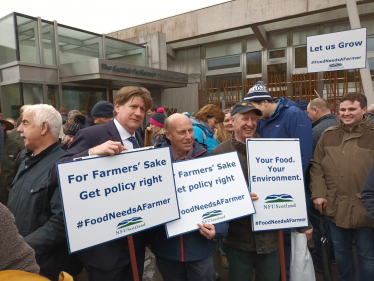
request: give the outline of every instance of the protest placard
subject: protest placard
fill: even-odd
[[[166,224],[167,234],[169,238],[174,236],[193,231],[198,229],[197,223],[205,223],[214,224],[253,214],[255,210],[240,163],[237,152],[232,152],[223,154],[173,163],[173,167],[180,211],[181,219]]]
[[[247,150],[250,186],[250,190],[258,195],[258,200],[253,202],[257,212],[252,216],[252,227],[253,231],[258,231],[304,227],[308,226],[303,174],[299,141],[298,139],[247,139]]]
[[[136,233],[180,218],[174,181],[169,147],[141,150],[134,150],[116,155],[90,158],[70,162],[58,163],[57,167],[67,235],[70,253]]]
[[[366,28],[361,28],[333,33],[332,33],[307,37],[307,73],[344,70],[353,69],[360,69],[366,67],[367,46],[366,39],[367,41]]]

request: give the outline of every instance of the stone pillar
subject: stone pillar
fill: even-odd
[[[368,104],[373,104],[374,102],[374,96],[373,87],[368,60],[366,63],[366,68],[362,69],[360,69],[361,77],[365,95],[367,98]],[[361,28],[361,25],[357,7],[356,0],[346,0],[347,9],[350,23],[351,27],[351,29],[354,29]]]
[[[149,67],[167,70],[167,56],[166,37],[166,33],[157,32],[155,33],[147,34],[139,36],[139,44],[145,44],[147,47],[147,53],[148,65]]]

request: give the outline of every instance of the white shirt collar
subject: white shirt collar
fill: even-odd
[[[114,117],[114,122],[117,129],[120,135],[122,141],[126,140],[131,136],[122,126]],[[135,130],[132,136],[136,137],[135,136]]]

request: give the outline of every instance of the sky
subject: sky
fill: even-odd
[[[51,21],[55,20],[59,23],[73,27],[97,33],[104,34],[150,22],[195,10],[225,2],[229,0],[187,0],[189,1],[173,0],[83,0],[1,0],[0,11],[0,18],[13,12],[16,12],[35,17],[39,16],[43,19]]]

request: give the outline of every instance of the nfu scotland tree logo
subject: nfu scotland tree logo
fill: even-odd
[[[121,222],[117,225],[117,229],[116,233],[119,234],[137,229],[145,226],[145,223],[141,217],[133,217],[135,218],[128,219]]]
[[[223,214],[224,213],[220,210],[213,210],[215,211],[208,212],[203,214],[202,218],[203,220],[217,216],[219,216]]]
[[[330,63],[328,69],[336,69],[343,68],[343,64],[341,63],[332,63],[331,65]]]
[[[272,194],[274,195],[270,195],[265,198],[265,203],[278,203],[293,202],[293,197],[291,195],[285,194]]]
[[[214,210],[203,214],[202,217],[202,222],[205,223],[209,223],[221,220],[225,218],[225,216],[221,210]]]

